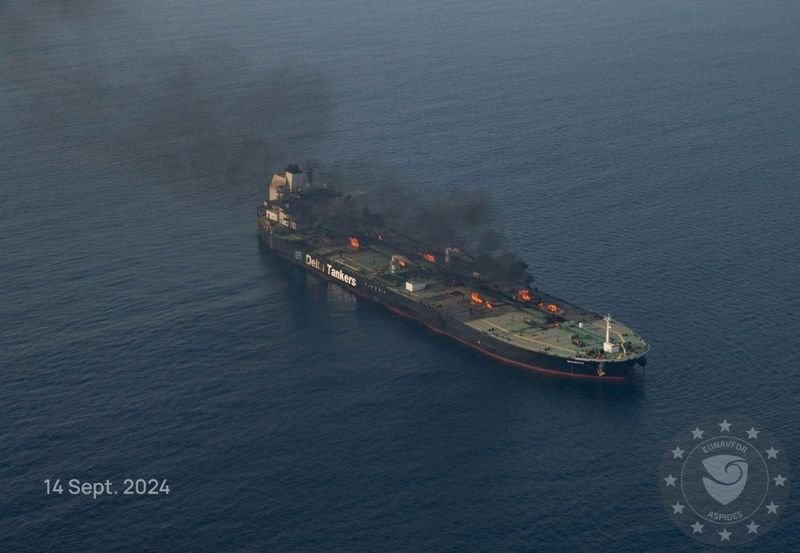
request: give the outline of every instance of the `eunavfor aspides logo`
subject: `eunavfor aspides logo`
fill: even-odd
[[[788,501],[791,481],[787,454],[773,436],[759,424],[737,416],[719,416],[705,421],[677,435],[673,441],[661,464],[660,487],[665,509],[672,520],[687,535],[701,542],[718,545],[739,545],[760,537],[777,523]]]

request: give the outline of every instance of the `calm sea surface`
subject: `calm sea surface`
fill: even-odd
[[[800,5],[793,1],[447,1],[95,2],[0,2],[0,549],[11,552],[268,551],[686,551],[702,550],[673,526],[660,503],[659,464],[674,435],[717,413],[749,416],[776,435],[800,472],[798,291],[800,250]],[[607,387],[548,379],[499,364],[284,265],[258,246],[254,211],[272,171],[309,158],[342,181],[399,183],[424,197],[490,188],[507,245],[529,262],[539,287],[630,323],[653,344],[647,370],[634,387]],[[43,479],[102,481],[137,477],[167,479],[172,492],[165,496],[46,496]],[[752,544],[751,551],[782,552],[800,550],[800,512],[796,498],[773,531]]]

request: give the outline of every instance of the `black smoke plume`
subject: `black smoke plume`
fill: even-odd
[[[346,194],[347,201],[337,205],[328,216],[340,222],[344,212],[351,227],[391,228],[414,239],[441,249],[455,247],[472,256],[474,269],[483,277],[495,281],[511,282],[527,286],[533,279],[526,263],[506,249],[502,228],[502,217],[492,200],[488,191],[482,188],[462,189],[439,198],[423,197],[415,193],[419,186],[402,186],[397,177],[374,168],[359,167],[358,170],[338,170],[324,172],[323,180],[332,183]]]
[[[71,0],[54,1],[0,2],[0,75],[0,102],[18,144],[10,143],[7,151],[26,152],[21,164],[43,167],[49,159],[69,159],[69,165],[53,169],[65,174],[99,180],[107,167],[130,178],[130,183],[166,186],[183,196],[224,197],[242,193],[249,200],[263,196],[269,171],[295,161],[324,157],[324,148],[332,133],[332,98],[330,82],[318,69],[288,62],[264,70],[220,37],[202,35],[180,40],[158,34],[155,18],[142,3]],[[340,184],[352,200],[344,207],[353,220],[373,227],[391,227],[427,243],[442,247],[454,246],[476,255],[476,267],[491,279],[526,280],[526,265],[502,250],[501,223],[486,191],[466,188],[443,198],[420,199],[400,180],[368,164],[354,168],[328,167],[321,179]],[[300,218],[311,221],[320,216],[301,201],[294,206]],[[322,165],[314,160],[306,163],[306,170]],[[92,166],[86,168],[83,159],[92,159]]]

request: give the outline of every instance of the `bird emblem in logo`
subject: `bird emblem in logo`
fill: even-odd
[[[762,535],[775,525],[787,504],[790,490],[790,477],[788,456],[774,437],[758,424],[743,418],[727,416],[707,420],[690,430],[679,433],[673,440],[662,461],[660,487],[665,509],[672,520],[686,535],[703,543],[718,545],[742,545]]]
[[[727,505],[736,499],[742,492],[746,484],[748,475],[748,462],[743,458],[731,455],[716,455],[702,460],[705,469],[710,476],[702,478],[703,485],[710,496],[722,505]]]

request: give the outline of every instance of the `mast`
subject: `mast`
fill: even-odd
[[[605,341],[603,347],[604,352],[609,353],[615,353],[619,350],[619,346],[610,342],[610,331],[612,318],[609,312],[603,319],[606,323],[606,328]]]

